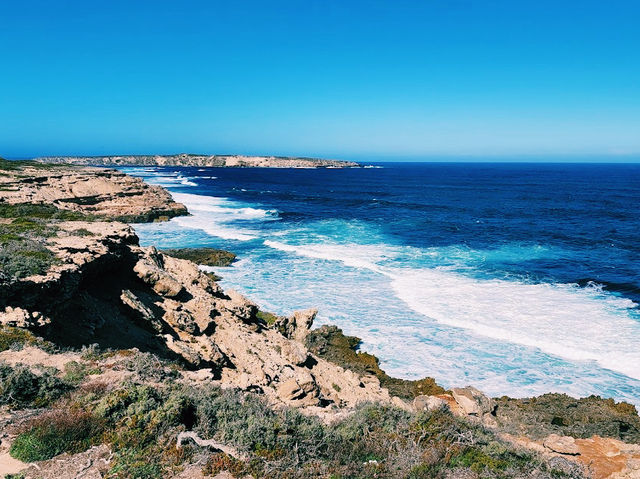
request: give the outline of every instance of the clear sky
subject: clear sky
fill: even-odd
[[[546,159],[554,157],[640,159],[640,0],[417,0],[165,1],[105,0],[57,1],[0,0],[0,156],[17,157],[51,154],[167,153],[184,152],[301,155],[359,159],[488,157]]]

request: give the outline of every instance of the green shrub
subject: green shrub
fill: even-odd
[[[75,410],[57,410],[48,412],[30,421],[22,427],[22,431],[13,442],[10,449],[11,456],[24,462],[29,462],[47,460],[64,452],[75,453],[83,451],[98,441],[103,431],[103,424],[100,419],[87,412]]]
[[[41,169],[51,169],[62,166],[68,166],[70,165],[45,163],[32,160],[7,160],[3,158],[0,158],[0,170],[11,171],[18,171],[26,167],[36,168]]]
[[[10,349],[21,349],[24,345],[36,346],[50,352],[55,350],[55,346],[51,343],[39,338],[29,331],[25,329],[0,325],[0,352]]]
[[[32,240],[25,239],[10,242],[0,246],[0,270],[6,277],[11,278],[18,279],[34,275],[45,274],[50,267],[58,261],[55,255],[42,244]]]
[[[297,445],[301,460],[315,457],[317,446],[324,443],[324,429],[317,419],[304,416],[294,409],[283,409],[277,412],[266,406],[262,399],[254,395],[231,390],[220,390],[211,388],[200,393],[196,400],[199,429],[205,437],[212,437],[223,443],[227,443],[264,457],[280,457]]]
[[[133,372],[141,379],[154,381],[158,382],[176,378],[179,375],[175,368],[170,368],[171,365],[162,360],[155,355],[150,353],[142,352],[137,351],[125,360],[124,367],[129,371]]]
[[[184,428],[185,422],[190,428],[193,424],[191,417],[192,403],[187,394],[180,388],[173,388],[162,392],[149,386],[129,384],[125,388],[112,392],[100,400],[95,408],[96,414],[103,418],[110,431],[106,436],[115,454],[111,472],[121,478],[162,477],[165,469],[184,459],[184,450],[176,456],[175,439],[178,431]]]
[[[13,366],[0,362],[0,405],[7,405],[13,408],[36,407],[42,407],[50,404],[71,389],[70,385],[55,376],[55,374],[48,370],[41,371],[41,374],[35,374],[27,367],[21,364]]]
[[[16,204],[0,203],[0,217],[5,218],[28,219],[32,221],[35,219],[46,220],[62,220],[67,221],[88,220],[92,218],[84,213],[74,211],[61,209],[51,204],[21,203]]]
[[[277,316],[272,313],[267,312],[259,310],[256,315],[257,318],[268,326],[273,326],[278,318]]]
[[[78,384],[82,382],[88,376],[94,374],[100,374],[100,368],[91,367],[85,363],[81,363],[74,361],[70,361],[64,365],[64,371],[65,373],[64,380],[72,384]]]
[[[460,475],[482,478],[551,477],[583,478],[577,466],[555,469],[535,455],[518,450],[478,424],[454,416],[447,410],[413,413],[384,404],[362,404],[346,418],[328,425],[316,417],[308,417],[291,408],[273,408],[259,395],[211,386],[190,387],[175,383],[153,386],[129,383],[111,393],[102,388],[96,393],[78,389],[69,402],[79,411],[84,408],[92,426],[91,432],[80,434],[71,426],[50,420],[24,428],[12,454],[16,457],[48,457],[63,451],[79,451],[101,438],[109,444],[114,454],[109,477],[158,479],[171,476],[199,450],[201,460],[205,451],[188,444],[177,450],[175,440],[179,431],[194,430],[204,439],[212,439],[237,449],[247,457],[240,459],[220,453],[210,455],[203,471],[211,476],[226,469],[237,476],[249,474],[257,478],[393,478],[402,477],[415,479],[456,477]],[[84,401],[74,397],[84,393]]]

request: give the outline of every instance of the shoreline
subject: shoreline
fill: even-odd
[[[416,415],[445,409],[457,416],[494,431],[505,439],[509,434],[528,437],[528,443],[513,439],[521,446],[577,461],[592,461],[593,433],[606,436],[606,448],[623,438],[640,443],[640,420],[633,405],[595,397],[579,399],[550,394],[528,399],[490,398],[473,387],[441,388],[430,378],[413,382],[389,377],[379,367],[377,357],[358,351],[359,340],[331,327],[311,328],[316,310],[299,311],[285,318],[262,311],[249,299],[221,287],[189,260],[229,263],[234,256],[195,249],[166,254],[152,246],[142,248],[132,227],[114,221],[128,208],[146,208],[128,211],[152,222],[149,211],[164,205],[144,200],[157,198],[174,208],[181,208],[164,188],[134,182],[137,188],[114,194],[118,201],[114,209],[113,185],[131,185],[124,174],[115,175],[107,170],[49,166],[43,169],[27,163],[16,170],[6,170],[0,195],[3,212],[3,246],[35,247],[37,241],[45,263],[10,263],[15,278],[7,277],[9,269],[3,268],[0,320],[3,334],[18,334],[14,329],[32,331],[57,344],[74,348],[94,342],[117,351],[134,347],[181,364],[186,378],[200,375],[209,383],[261,395],[270,405],[293,407],[330,422],[353,412],[362,402],[373,402]],[[1,357],[10,359],[19,352],[8,348]],[[21,186],[27,177],[31,190],[12,186],[17,180]],[[563,437],[561,446],[549,439],[555,434]],[[64,200],[70,193],[76,201]],[[49,190],[58,192],[52,200]]]
[[[273,311],[281,313],[290,313],[296,308],[305,306],[292,295],[286,291],[272,299],[270,283],[261,280],[272,276],[275,285],[284,285],[288,279],[297,281],[298,276],[292,277],[286,274],[279,274],[279,262],[284,261],[281,267],[291,266],[299,263],[305,267],[313,267],[317,265],[319,269],[319,274],[334,274],[330,271],[345,271],[343,258],[349,258],[349,263],[363,271],[362,276],[359,272],[357,278],[367,279],[366,275],[375,275],[378,270],[384,268],[383,273],[391,274],[399,271],[383,266],[377,269],[373,261],[358,255],[358,250],[352,248],[353,256],[349,256],[350,252],[346,249],[323,247],[308,243],[303,239],[297,242],[295,237],[279,240],[281,245],[272,242],[267,235],[259,233],[262,227],[245,226],[239,221],[228,225],[224,223],[226,215],[236,219],[235,208],[261,208],[265,209],[277,206],[278,202],[273,204],[267,200],[262,207],[259,201],[255,204],[250,201],[246,205],[243,199],[246,195],[240,193],[236,196],[222,192],[217,195],[230,196],[227,205],[215,197],[216,193],[208,193],[207,184],[214,184],[206,181],[200,183],[195,175],[192,181],[199,183],[200,188],[182,188],[177,183],[176,197],[186,204],[201,207],[201,211],[193,210],[193,217],[176,220],[182,227],[198,228],[202,225],[203,234],[194,230],[194,234],[201,244],[209,244],[205,237],[211,237],[214,244],[224,248],[226,244],[237,244],[224,240],[232,237],[226,229],[223,237],[221,229],[216,233],[218,219],[220,219],[220,228],[232,228],[236,233],[232,239],[250,239],[245,243],[237,243],[242,252],[247,248],[236,268],[224,275],[223,284],[250,295],[257,301],[266,305]],[[514,381],[486,379],[483,373],[485,366],[493,367],[492,360],[496,365],[496,375],[506,370],[497,363],[503,358],[495,356],[483,362],[477,367],[470,368],[449,366],[455,364],[451,360],[454,354],[445,354],[443,362],[444,381],[447,386],[454,386],[459,385],[460,378],[467,378],[466,382],[470,383],[491,395],[497,397],[506,394],[513,397],[533,397],[550,392],[564,393],[576,397],[585,397],[591,394],[597,394],[603,397],[613,397],[617,400],[626,401],[637,404],[638,397],[633,395],[633,390],[638,387],[632,378],[622,379],[615,383],[603,385],[590,380],[590,375],[579,376],[582,371],[590,372],[595,370],[594,375],[600,371],[600,365],[579,362],[571,363],[572,359],[553,355],[553,350],[543,345],[542,350],[549,353],[544,362],[531,367],[533,371],[538,371],[546,364],[552,364],[559,357],[561,361],[569,363],[573,369],[568,372],[568,376],[565,381],[556,387],[553,372],[541,374],[534,382],[521,385],[519,380]],[[418,379],[423,376],[431,376],[438,377],[437,371],[430,367],[431,362],[420,357],[421,350],[431,353],[427,347],[423,348],[419,341],[409,340],[404,348],[411,359],[396,361],[395,358],[402,358],[403,342],[395,340],[381,343],[381,335],[378,331],[381,322],[374,317],[362,324],[344,319],[340,320],[342,312],[337,306],[332,306],[336,301],[332,302],[331,298],[332,294],[339,295],[341,299],[346,292],[339,288],[335,293],[317,294],[309,298],[311,305],[329,305],[321,310],[320,324],[332,324],[331,318],[336,318],[340,327],[345,329],[347,334],[362,337],[364,341],[363,349],[380,357],[387,366],[391,375],[403,378]],[[509,297],[518,298],[518,294],[522,293],[525,304],[535,307],[536,291],[544,293],[547,288],[556,294],[545,298],[549,304],[549,299],[571,299],[574,304],[582,304],[581,300],[596,307],[598,298],[591,297],[592,289],[579,289],[568,284],[564,285],[543,284],[539,286],[525,285],[515,282],[499,282],[509,287]],[[140,231],[144,244],[157,244],[169,247],[176,245],[183,241],[188,242],[188,230],[181,234],[175,225],[170,224],[144,227]],[[413,308],[402,299],[403,295],[395,290],[389,292],[388,297],[382,288],[386,303],[396,305],[388,309],[395,319],[397,314],[406,314],[415,322],[414,316],[422,314],[418,307]],[[472,278],[468,282],[463,282],[464,276],[441,275],[433,278],[433,282],[447,280],[451,297],[441,301],[455,301],[456,295],[456,287],[460,286],[461,291],[464,287],[476,286],[476,279]],[[266,231],[273,231],[279,235],[290,229],[286,224],[279,226],[277,222],[268,224]],[[218,206],[229,206],[220,215],[206,213],[206,208],[210,203]],[[489,298],[489,289],[494,283],[482,283],[470,292],[485,292],[483,299]],[[363,315],[367,315],[363,308],[353,308],[347,299],[346,306],[351,309],[344,310],[344,314],[354,315],[359,312]],[[528,370],[526,360],[524,359],[511,366],[520,371],[524,371],[521,377],[525,377]],[[310,282],[303,279],[301,284],[315,291],[322,286],[321,281]],[[157,181],[172,190],[173,179],[163,176],[162,182]],[[224,188],[230,188],[233,183],[233,179],[243,175],[226,175],[230,179],[224,183]],[[328,264],[326,268],[312,258],[320,258],[336,262]],[[608,378],[616,373],[602,369],[603,377]],[[145,180],[155,183],[152,174],[143,174]],[[405,281],[405,292],[415,290]],[[568,338],[566,343],[575,344],[579,342],[573,338]],[[415,323],[416,324],[430,326],[434,321]],[[329,277],[325,280],[333,285],[336,278]],[[515,350],[520,347],[520,342],[512,346],[506,346]],[[451,318],[443,317],[443,322],[449,325]],[[389,339],[393,333],[392,328],[382,330],[389,333]],[[165,244],[163,233],[166,229],[168,240]],[[443,339],[449,339],[458,329],[451,328],[454,332]],[[198,196],[192,195],[189,191],[197,191]],[[233,201],[239,201],[239,206],[233,206]],[[349,283],[349,287],[356,288],[356,284]],[[199,242],[195,240],[192,245],[197,247]],[[376,330],[371,335],[366,329]],[[131,174],[136,174],[133,169],[127,171]],[[266,263],[259,263],[264,256]],[[189,195],[194,197],[193,201],[188,200]],[[150,231],[150,237],[146,235],[144,231]],[[410,373],[404,376],[402,369]],[[368,304],[380,305],[377,301]],[[214,191],[219,191],[218,187],[212,187]],[[432,293],[426,297],[438,296]],[[517,339],[522,341],[522,333]],[[571,382],[575,377],[579,379],[575,382]],[[442,294],[448,294],[448,291],[441,291]],[[198,173],[206,176],[210,173]],[[224,238],[213,238],[215,235]],[[271,252],[274,248],[280,251]],[[503,356],[513,356],[510,353]],[[407,338],[408,334],[400,337]],[[586,312],[593,312],[592,308]],[[557,338],[564,338],[563,334]],[[250,185],[246,188],[255,188]],[[270,257],[277,258],[271,261]],[[435,328],[442,327],[436,324]],[[351,269],[347,267],[350,275]],[[551,307],[547,304],[547,310]],[[426,337],[426,334],[418,337]],[[538,353],[532,352],[532,356]],[[477,382],[474,378],[480,378]],[[251,198],[256,198],[254,194]],[[451,344],[461,344],[456,342]],[[471,355],[462,355],[466,357]]]

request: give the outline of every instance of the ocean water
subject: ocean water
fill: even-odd
[[[233,250],[240,259],[229,268],[215,268],[223,278],[222,285],[242,292],[266,309],[282,315],[306,307],[319,307],[318,324],[336,324],[347,333],[362,338],[362,349],[377,355],[387,373],[406,378],[432,376],[445,387],[473,385],[492,395],[530,396],[554,391],[579,396],[594,394],[640,403],[640,165],[552,164],[395,164],[355,169],[231,169],[163,167],[122,169],[168,188],[177,200],[187,205],[192,215],[161,223],[136,225],[142,243],[165,247],[210,246]]]

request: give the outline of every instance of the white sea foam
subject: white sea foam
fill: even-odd
[[[238,206],[238,203],[227,198],[206,196],[187,193],[174,193],[172,195],[176,201],[184,203],[192,214],[205,212],[218,214],[226,220],[236,219],[239,220],[245,219],[250,220],[260,219],[265,220],[273,220],[278,218],[278,212],[274,209],[264,209]]]
[[[603,293],[596,289],[583,289],[564,284],[528,284],[515,281],[493,280],[480,280],[436,268],[416,270],[394,271],[392,285],[396,295],[412,309],[443,324],[466,329],[490,338],[536,348],[548,354],[574,361],[594,361],[604,368],[619,372],[636,379],[640,379],[640,350],[636,347],[640,334],[640,323],[629,316],[630,309],[637,306],[630,300]]]
[[[192,178],[181,176],[183,175],[179,175],[175,178],[181,184],[185,186],[197,186],[197,183],[193,182]]]
[[[277,210],[248,207],[243,207],[230,199],[176,192],[172,193],[175,200],[186,205],[192,216],[178,217],[171,220],[184,227],[202,230],[211,235],[227,239],[242,241],[247,241],[255,239],[259,236],[259,232],[240,223],[245,222],[278,220]]]
[[[308,245],[294,245],[265,239],[264,244],[272,248],[312,258],[334,261],[339,261],[348,266],[367,269],[376,272],[383,273],[383,269],[376,265],[375,260],[380,261],[384,254],[380,249],[374,246],[370,247],[360,245],[355,249],[350,245],[306,244]]]
[[[601,367],[622,373],[632,378],[640,379],[640,349],[636,347],[640,334],[640,323],[631,317],[630,311],[637,306],[633,301],[602,292],[599,288],[579,288],[575,285],[557,284],[529,284],[519,281],[477,279],[446,268],[402,268],[382,266],[378,263],[399,252],[387,245],[327,244],[313,244],[295,245],[268,240],[263,243],[269,247],[307,257],[341,262],[350,267],[366,269],[390,278],[394,294],[416,312],[441,324],[464,329],[488,338],[534,348],[549,354],[572,361],[594,361]],[[425,254],[438,254],[433,248]],[[537,254],[539,249],[534,247],[532,253]],[[503,255],[504,251],[495,254]]]

